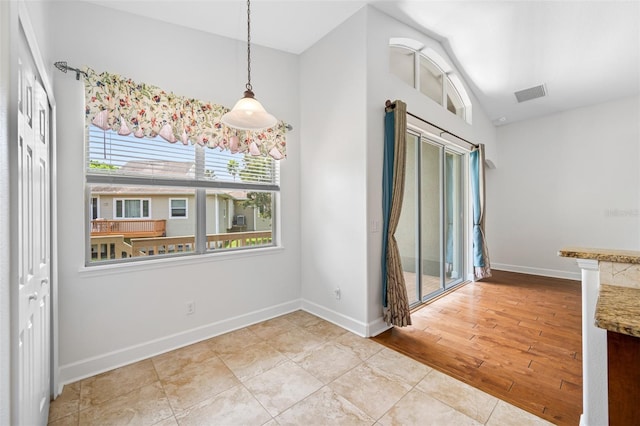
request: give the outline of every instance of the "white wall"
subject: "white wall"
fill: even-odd
[[[59,213],[60,293],[60,352],[61,382],[66,382],[142,358],[216,334],[292,310],[300,306],[299,165],[298,56],[253,45],[252,54],[252,82],[258,98],[276,116],[292,124],[296,130],[288,134],[288,159],[282,162],[281,177],[282,248],[263,251],[260,255],[238,254],[174,260],[150,264],[105,268],[84,268],[84,229],[83,140],[84,118],[83,84],[71,74],[55,73],[55,93],[58,104]],[[51,2],[49,18],[55,29],[50,32],[52,53],[47,61],[65,60],[72,66],[88,65],[97,71],[110,71],[181,94],[230,106],[242,95],[246,76],[246,44],[196,31],[110,10],[82,2]],[[185,306],[187,301],[196,301],[196,314],[187,317]]]
[[[500,154],[500,167],[487,171],[487,239],[494,268],[561,277],[580,278],[578,267],[573,260],[557,257],[557,251],[566,246],[575,246],[640,250],[640,98],[633,97],[512,124],[498,129],[498,147]]]
[[[31,28],[37,40],[38,47],[43,55],[47,55],[51,50],[51,39],[49,36],[50,31],[52,31],[50,19],[48,19],[49,5],[49,0],[27,0],[25,1],[19,1],[28,15],[28,19],[31,23]],[[45,64],[50,75],[54,68],[53,63],[45,63]]]
[[[363,335],[366,325],[366,232],[366,166],[367,139],[366,130],[366,65],[365,38],[366,10],[362,9],[301,55],[300,62],[301,81],[300,94],[301,119],[302,123],[301,173],[302,253],[302,294],[305,308]],[[333,292],[338,286],[341,290],[341,299],[337,300]]]

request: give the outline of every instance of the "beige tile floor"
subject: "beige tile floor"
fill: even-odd
[[[545,421],[374,342],[357,336],[343,329],[303,311],[292,313],[67,385],[58,399],[51,404],[49,424],[55,425],[289,425],[549,425]]]

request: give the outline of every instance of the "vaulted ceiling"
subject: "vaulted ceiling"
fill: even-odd
[[[440,41],[494,123],[499,125],[624,97],[640,94],[640,0],[624,1],[567,0],[563,1],[458,1],[300,0],[294,1],[252,0],[252,43],[298,54],[304,51],[366,4],[370,4],[383,12]],[[158,1],[139,0],[125,1],[91,0],[92,3],[240,40],[246,40],[246,2],[242,0]],[[544,83],[547,93],[545,97],[521,103],[517,102],[514,92]]]

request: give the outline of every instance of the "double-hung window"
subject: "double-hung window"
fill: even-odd
[[[162,256],[195,255],[221,251],[242,250],[275,245],[274,233],[277,208],[275,194],[279,193],[279,163],[270,157],[213,148],[198,144],[170,143],[161,138],[137,138],[132,135],[126,136],[90,125],[87,133],[86,174],[87,227],[90,231],[87,240],[87,264],[110,262],[138,261]],[[96,217],[98,206],[101,217]]]
[[[170,206],[169,205],[170,213],[170,218],[174,219],[177,218],[182,218],[187,219],[187,208],[188,204],[186,198],[181,198],[179,199],[173,198],[169,200]]]
[[[286,157],[286,123],[280,122],[271,128],[255,131],[230,128],[220,121],[227,109],[221,105],[177,95],[154,86],[106,72],[98,74],[87,67],[83,72],[85,85],[85,114],[87,126],[86,149],[86,264],[137,261],[164,256],[201,255],[212,252],[253,249],[277,244],[274,232],[278,210],[277,202],[279,190],[279,160]]]

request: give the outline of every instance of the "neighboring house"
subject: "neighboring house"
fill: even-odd
[[[89,205],[91,262],[161,254],[193,252],[197,249],[196,240],[198,226],[197,193],[193,187],[188,187],[188,182],[195,180],[195,165],[193,161],[146,160],[131,160],[120,166],[91,161],[90,168],[93,172],[116,177],[140,176],[146,180],[158,177],[176,183],[185,182],[185,186],[122,184],[91,184]],[[206,246],[207,250],[233,248],[249,245],[271,244],[273,236],[271,214],[262,214],[250,198],[250,192],[239,190],[206,188],[205,193],[204,221],[206,228]],[[269,203],[273,196],[263,194],[260,199]]]
[[[91,194],[91,217],[93,221],[108,220],[165,220],[166,237],[193,235],[195,224],[195,198],[192,190],[177,188],[120,187],[112,186],[93,186]],[[224,191],[208,190],[207,195],[206,210],[207,218],[207,234],[217,234],[230,232],[271,230],[271,218],[262,218],[255,207],[244,205],[247,199],[245,191]]]
[[[165,237],[194,235],[195,223],[195,198],[193,189],[177,187],[145,187],[110,185],[93,185],[91,189],[90,212],[91,220],[146,220],[165,221]],[[260,215],[257,208],[246,203],[248,199],[246,191],[229,191],[208,189],[206,198],[207,234],[215,234],[245,231],[266,231],[272,228],[271,218],[265,218]],[[117,174],[128,175],[141,174],[147,176],[156,175],[178,179],[194,178],[195,163],[191,162],[158,161],[130,161],[117,170]]]

